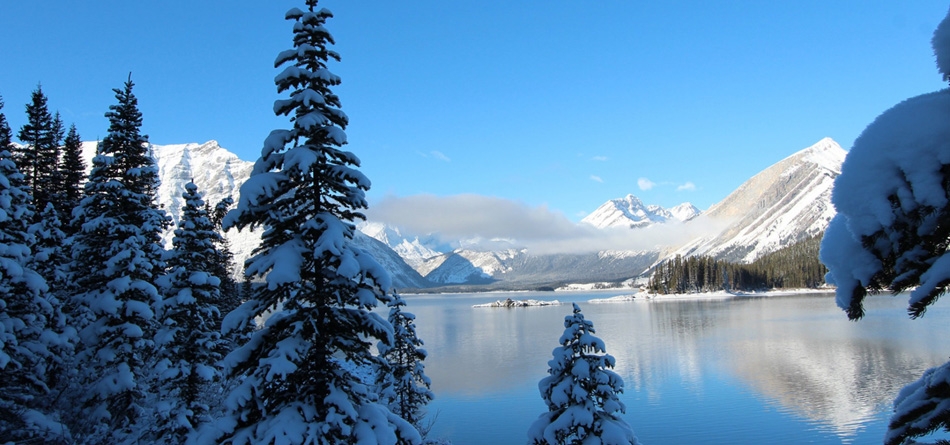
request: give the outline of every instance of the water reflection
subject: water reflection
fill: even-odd
[[[589,299],[611,295],[597,294],[520,294],[512,298],[557,298],[563,302],[578,301],[604,341],[626,383],[627,416],[642,441],[653,443],[730,443],[750,441],[838,443],[880,441],[893,398],[901,387],[917,378],[927,368],[943,363],[949,350],[941,342],[950,332],[944,308],[932,308],[925,318],[911,322],[903,315],[903,301],[880,296],[869,301],[868,316],[860,322],[849,322],[829,296],[772,297],[760,299],[658,301],[604,304],[584,303]],[[444,297],[409,297],[410,310],[416,313],[419,332],[431,354],[426,366],[442,410],[438,423],[458,443],[524,443],[524,430],[543,408],[535,385],[544,375],[570,306],[505,309],[471,308],[471,305],[505,297],[456,295]]]

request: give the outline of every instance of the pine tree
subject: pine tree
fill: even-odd
[[[83,194],[83,184],[86,174],[86,167],[82,155],[82,142],[75,125],[71,125],[65,139],[62,154],[62,161],[59,165],[59,175],[61,179],[60,196],[57,197],[57,208],[62,214],[68,217],[63,219],[68,223],[63,227],[68,236],[75,233],[77,228],[73,227],[70,223],[72,211],[78,207]]]
[[[215,240],[220,238],[210,219],[195,184],[188,183],[182,196],[185,202],[173,242],[173,249],[168,260],[169,272],[165,278],[167,282],[160,314],[162,325],[155,340],[161,352],[157,368],[160,382],[159,424],[153,439],[155,443],[182,444],[196,435],[199,427],[210,421],[207,392],[209,383],[220,379],[216,364],[221,359],[220,350],[222,341],[219,326],[220,315],[217,306],[220,300],[220,280],[212,270],[219,255],[215,248]]]
[[[31,93],[31,102],[26,105],[27,123],[22,126],[18,134],[18,139],[25,145],[12,152],[17,165],[24,178],[24,183],[32,189],[35,185],[35,181],[37,165],[40,161],[39,152],[45,151],[45,147],[53,137],[51,134],[53,130],[53,118],[48,109],[48,101],[40,85]]]
[[[4,106],[4,103],[2,97],[0,97],[0,151],[8,151],[12,155],[14,148],[12,141],[12,131],[2,110]]]
[[[49,344],[55,341],[50,330],[50,321],[54,314],[54,307],[46,297],[48,288],[42,277],[29,267],[31,236],[28,231],[28,224],[33,215],[30,197],[9,151],[0,149],[0,370],[3,376],[0,380],[0,438],[24,443],[30,441],[53,443],[68,440],[69,436],[65,429],[55,427],[55,417],[51,417],[47,397],[50,393],[50,367],[55,358]],[[9,132],[4,116],[0,113],[0,144],[4,144]]]
[[[413,314],[401,310],[407,303],[396,293],[388,304],[390,309],[388,320],[394,328],[394,340],[392,346],[381,342],[378,347],[379,353],[387,361],[387,367],[381,369],[378,379],[381,383],[383,396],[391,411],[417,427],[421,432],[424,428],[421,423],[425,413],[425,407],[434,397],[430,389],[432,381],[424,374],[424,362],[428,353],[422,348],[423,342],[416,334]]]
[[[555,445],[570,444],[639,444],[632,429],[618,414],[625,412],[625,407],[617,395],[623,391],[623,382],[621,377],[609,369],[615,367],[615,359],[606,353],[603,341],[594,336],[593,323],[584,319],[581,309],[574,303],[572,315],[564,317],[565,330],[559,341],[560,346],[553,350],[553,359],[549,361],[549,376],[540,381],[539,389],[549,411],[543,414],[533,423],[528,432],[529,442],[533,444]]]
[[[248,301],[225,318],[225,329],[243,326],[272,311],[264,326],[223,361],[230,374],[243,380],[227,398],[229,426],[223,439],[227,443],[341,444],[346,443],[419,443],[419,435],[411,425],[374,400],[366,383],[360,381],[347,365],[378,367],[382,361],[371,353],[372,341],[392,342],[392,326],[370,310],[380,302],[386,302],[391,283],[388,275],[370,255],[352,245],[354,220],[364,218],[359,211],[367,206],[363,192],[369,188],[369,180],[357,170],[359,158],[340,148],[345,142],[346,115],[341,111],[339,99],[330,89],[341,81],[326,68],[329,59],[339,60],[338,54],[327,47],[334,41],[324,26],[331,13],[317,7],[317,0],[307,0],[306,12],[294,7],[285,17],[294,21],[294,48],[280,53],[274,66],[287,66],[276,78],[278,93],[289,92],[289,99],[275,101],[274,113],[290,117],[293,129],[272,131],[249,179],[242,187],[238,207],[227,215],[225,226],[264,227],[261,243],[247,263],[246,273],[264,278],[265,284],[256,288]]]
[[[153,282],[163,271],[161,234],[169,218],[158,208],[155,198],[158,181],[157,168],[148,153],[148,139],[140,133],[141,117],[129,78],[122,89],[115,89],[117,102],[106,115],[110,122],[109,132],[99,145],[83,198],[75,214],[75,225],[82,228],[75,236],[72,253],[73,265],[72,280],[80,291],[75,297],[78,303],[81,346],[78,356],[83,374],[81,383],[84,387],[76,403],[84,410],[74,417],[79,423],[75,429],[88,442],[125,440],[134,430],[133,426],[141,417],[150,416],[146,400],[148,393],[149,362],[154,349],[153,336],[156,325],[154,306],[159,300],[159,294]]]
[[[60,167],[61,161],[61,146],[65,131],[60,113],[56,112],[53,116],[49,134],[45,144],[37,149],[37,164],[35,170],[35,179],[33,190],[34,202],[38,211],[43,211],[48,203],[53,203],[57,212],[63,212],[62,205],[58,200],[63,191],[63,179]]]
[[[240,306],[241,302],[240,290],[233,274],[234,264],[234,256],[231,250],[229,240],[223,235],[223,219],[233,204],[233,199],[229,196],[218,202],[213,209],[206,207],[206,211],[217,234],[212,240],[215,248],[215,256],[212,261],[211,271],[213,275],[221,280],[220,288],[220,301],[218,307],[222,314],[226,314]]]

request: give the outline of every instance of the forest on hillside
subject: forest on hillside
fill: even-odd
[[[827,268],[818,260],[819,248],[822,236],[818,234],[787,247],[765,255],[750,264],[734,263],[708,256],[692,256],[684,258],[680,254],[656,266],[647,287],[650,292],[668,294],[710,292],[723,290],[730,291],[750,291],[768,289],[795,288],[815,288],[823,284]]]

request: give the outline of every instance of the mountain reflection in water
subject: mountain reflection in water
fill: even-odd
[[[925,369],[946,362],[950,347],[939,340],[948,338],[947,310],[940,303],[919,320],[908,320],[903,309],[906,298],[882,296],[869,299],[868,315],[859,322],[848,321],[829,294],[723,299],[677,299],[593,304],[586,300],[614,296],[619,293],[512,293],[511,299],[558,299],[566,305],[523,308],[471,308],[475,304],[506,298],[506,294],[463,294],[406,297],[409,311],[416,314],[418,332],[430,354],[425,371],[432,378],[436,399],[429,411],[438,413],[433,434],[449,438],[457,445],[471,443],[524,444],[526,427],[545,409],[536,384],[543,377],[573,300],[579,303],[617,363],[616,371],[625,379],[626,389],[622,399],[627,406],[626,418],[644,443],[734,443],[754,441],[773,443],[853,443],[880,442],[893,399],[902,386],[918,378]]]

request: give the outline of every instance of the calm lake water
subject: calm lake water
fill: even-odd
[[[417,331],[430,355],[425,366],[437,398],[429,406],[430,416],[436,416],[431,436],[448,438],[455,444],[525,444],[528,426],[546,409],[537,388],[563,329],[563,318],[571,312],[570,302],[577,302],[617,362],[616,370],[625,381],[626,419],[642,442],[649,444],[688,444],[785,443],[852,444],[881,443],[896,392],[928,368],[944,363],[950,354],[948,312],[945,304],[938,304],[919,320],[907,319],[904,297],[878,296],[869,298],[867,316],[859,322],[849,322],[830,294],[590,304],[591,299],[623,295],[623,291],[589,292],[406,295],[407,311],[416,314]],[[516,299],[560,300],[563,305],[509,309],[471,307],[509,297]]]

